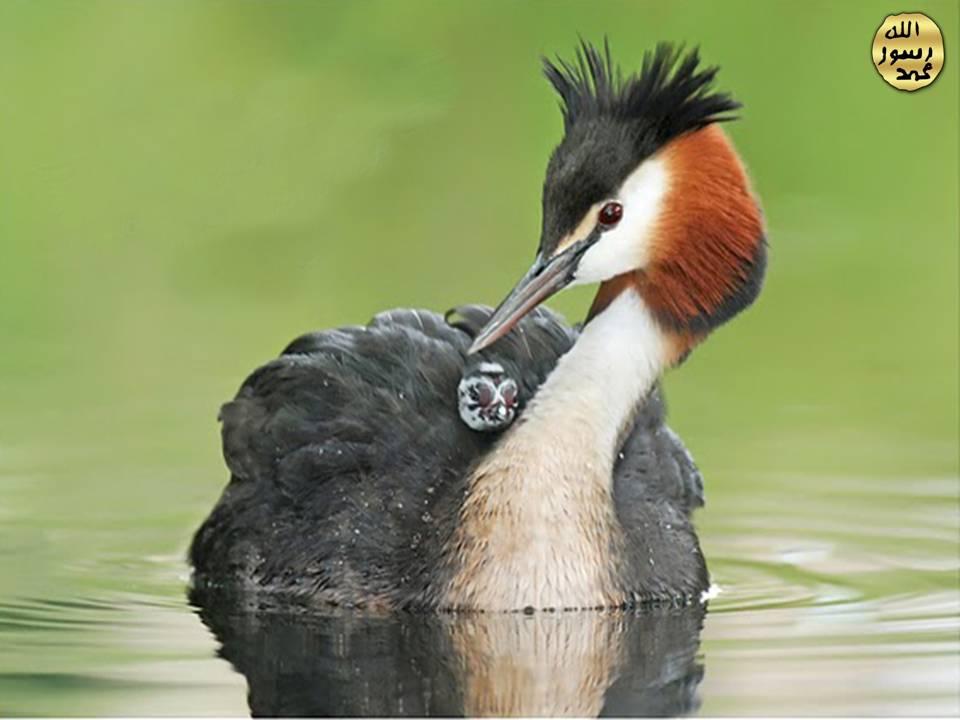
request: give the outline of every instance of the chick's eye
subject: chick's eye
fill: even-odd
[[[621,220],[623,213],[623,207],[621,203],[612,201],[605,204],[600,210],[598,216],[599,223],[606,228],[614,226]]]
[[[476,401],[482,406],[488,406],[494,401],[494,389],[489,384],[484,382],[476,389]]]

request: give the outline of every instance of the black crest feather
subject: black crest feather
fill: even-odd
[[[685,132],[701,128],[712,123],[736,119],[731,113],[742,106],[728,94],[715,91],[712,87],[718,68],[714,66],[701,68],[698,50],[685,51],[663,42],[653,50],[645,53],[640,72],[625,77],[612,60],[608,41],[604,40],[603,52],[588,42],[582,40],[574,61],[543,59],[545,75],[560,96],[566,132],[584,120],[603,118],[642,123],[655,140],[662,143]]]

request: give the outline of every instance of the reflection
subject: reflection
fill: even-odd
[[[700,705],[696,692],[704,671],[697,658],[704,608],[699,606],[627,612],[617,611],[573,613],[434,615],[401,614],[376,616],[346,613],[318,616],[298,607],[254,607],[222,598],[194,596],[190,599],[200,607],[200,616],[221,643],[220,654],[245,676],[248,684],[248,702],[252,715],[342,716],[509,715],[647,716],[688,714]]]

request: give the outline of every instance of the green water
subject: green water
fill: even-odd
[[[697,520],[720,594],[710,605],[697,652],[705,672],[697,691],[702,714],[960,713],[960,564],[958,544],[958,83],[958,4],[917,2],[942,27],[949,57],[937,83],[913,95],[892,91],[870,66],[870,41],[883,16],[901,9],[880,3],[650,2],[74,2],[0,1],[0,714],[247,713],[245,679],[215,654],[219,644],[186,604],[184,548],[225,481],[215,413],[247,373],[303,330],[362,321],[390,305],[444,308],[466,301],[496,302],[525,268],[537,242],[541,172],[561,129],[554,99],[537,71],[540,53],[569,52],[578,37],[609,37],[620,62],[631,68],[658,39],[686,40],[723,68],[719,81],[745,103],[742,120],[729,127],[764,202],[772,253],[766,289],[756,307],[704,344],[666,383],[672,422],[704,470],[709,501]],[[564,293],[553,306],[578,319],[590,300],[587,289]]]

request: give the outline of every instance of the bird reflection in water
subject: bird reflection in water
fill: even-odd
[[[627,611],[535,613],[410,614],[370,615],[343,613],[321,616],[288,607],[244,607],[223,598],[193,595],[201,617],[221,643],[220,655],[247,679],[249,708],[253,716],[449,716],[458,715],[529,716],[650,716],[687,714],[698,708],[697,689],[704,672],[697,656],[704,610],[700,605]]]

